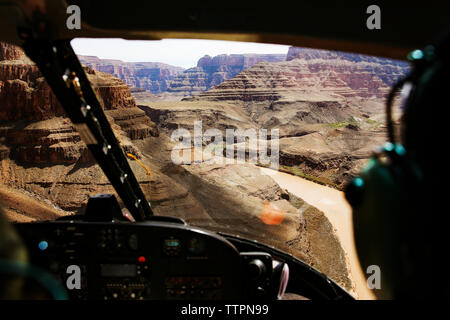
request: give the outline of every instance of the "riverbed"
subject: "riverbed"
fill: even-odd
[[[281,188],[285,189],[304,200],[324,213],[334,228],[337,236],[342,246],[348,257],[350,272],[355,285],[355,290],[359,299],[374,299],[374,295],[366,285],[366,281],[357,256],[353,235],[352,211],[350,206],[345,199],[344,193],[338,190],[309,181],[300,177],[266,168],[261,168],[262,172],[269,175],[278,183]]]

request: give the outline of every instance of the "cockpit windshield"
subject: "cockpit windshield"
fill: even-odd
[[[73,39],[72,44],[140,186],[155,215],[179,217],[192,225],[261,242],[291,254],[324,273],[351,292],[365,296],[352,238],[351,209],[345,199],[341,188],[367,164],[374,148],[386,142],[385,100],[391,86],[409,71],[407,62],[365,55],[288,46],[201,40],[128,41],[116,39]],[[19,48],[0,42],[0,201],[9,220],[24,222],[55,219],[62,216],[83,214],[89,197],[101,193],[115,193],[114,189],[86,147],[86,134],[70,121],[37,67]],[[397,103],[394,114],[397,122],[401,115],[401,104]],[[123,212],[130,214],[118,197]]]

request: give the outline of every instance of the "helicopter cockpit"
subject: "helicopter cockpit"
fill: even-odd
[[[320,11],[324,29],[318,28],[315,16],[295,13],[287,10],[240,6],[237,11],[231,6],[217,10],[196,7],[188,4],[168,10],[168,4],[110,1],[107,5],[85,0],[63,1],[0,1],[0,39],[22,47],[25,53],[37,66],[95,161],[102,170],[115,192],[91,195],[84,209],[84,214],[63,216],[51,221],[16,223],[12,226],[20,236],[27,251],[29,264],[1,260],[0,273],[33,279],[34,284],[27,284],[25,299],[43,298],[79,300],[223,300],[239,299],[280,300],[290,294],[299,300],[312,299],[353,300],[354,296],[334,280],[300,259],[271,245],[243,236],[192,225],[181,217],[157,214],[130,166],[127,156],[88,76],[91,71],[80,63],[70,41],[76,38],[116,38],[150,40],[173,38],[226,40],[280,44],[346,51],[404,60],[408,52],[427,43],[446,23],[445,18],[424,26],[409,24],[395,28],[402,37],[395,36],[391,31],[395,21],[394,14],[387,16],[382,28],[370,29],[358,19],[341,19],[337,14],[335,5],[325,6],[316,4],[304,5],[303,12]],[[327,126],[330,132],[356,130],[353,121],[342,120]],[[367,15],[365,6],[360,5],[348,9],[347,16]],[[360,122],[378,131],[375,122],[368,116]],[[420,33],[411,32],[412,27],[422,28]],[[288,137],[301,137],[304,133],[295,133]],[[408,20],[414,21],[419,9]],[[394,13],[402,9],[391,6]]]

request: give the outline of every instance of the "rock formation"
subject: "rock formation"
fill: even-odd
[[[207,113],[214,119],[214,112],[220,104],[227,110],[226,115],[233,120],[222,121],[231,127],[275,129],[280,129],[280,164],[284,170],[339,188],[363,166],[375,146],[385,142],[384,111],[384,101],[391,84],[408,72],[408,63],[381,58],[311,49],[291,48],[286,61],[273,63],[261,62],[207,91],[179,102],[155,103],[141,104],[141,108],[149,114],[164,114],[163,118],[153,119],[161,126],[173,127],[183,126],[189,128],[188,122],[208,118]],[[246,118],[239,123],[235,120]]]
[[[0,51],[4,60],[0,60],[0,184],[11,190],[12,195],[0,194],[9,217],[19,221],[51,219],[58,215],[78,212],[82,212],[90,195],[103,192],[114,192],[100,168],[95,164],[84,143],[67,118],[61,106],[34,64],[16,47],[0,42]],[[96,92],[115,133],[125,151],[133,153],[152,170],[152,177],[148,176],[136,161],[129,161],[148,197],[157,204],[155,209],[155,213],[166,214],[168,210],[174,215],[182,215],[189,207],[194,219],[202,209],[185,189],[158,172],[148,159],[142,159],[142,154],[135,144],[140,141],[159,134],[158,129],[145,112],[137,107],[128,87],[122,81],[107,73],[100,72],[86,67],[87,74]],[[26,211],[36,199],[49,203],[50,209],[45,207],[35,213]],[[24,203],[21,207],[9,198],[23,199]],[[177,208],[173,204],[173,199],[177,199]]]
[[[354,95],[362,97],[369,97],[373,95],[380,98],[386,94],[386,89],[392,86],[399,77],[404,76],[409,67],[407,63],[403,61],[389,59],[372,56],[350,53],[294,47],[290,47],[287,56],[286,60],[289,61],[296,59],[303,61],[308,65],[308,69],[315,72],[319,72],[331,67],[334,72],[330,78],[331,84],[338,79],[354,91]]]
[[[94,56],[78,56],[82,64],[98,71],[110,73],[116,77],[121,79],[130,87],[134,87],[144,89],[146,93],[139,90],[133,90],[133,95],[140,101],[180,100],[184,97],[186,97],[206,91],[228,79],[232,78],[242,71],[261,61],[274,62],[283,61],[286,56],[281,54],[240,54],[224,55],[226,54],[213,57],[206,55],[198,60],[197,66],[186,70],[176,67],[161,63],[153,62],[142,62],[134,63],[108,59],[100,59]]]
[[[81,155],[88,151],[68,119],[66,120],[64,111],[36,66],[15,47],[4,44],[0,44],[2,52],[10,52],[14,54],[4,56],[15,60],[0,60],[0,99],[1,103],[0,120],[0,134],[2,138],[1,157],[10,156],[17,161],[23,163],[75,163]],[[150,135],[158,135],[157,128],[145,114],[142,110],[137,107],[128,87],[120,80],[109,74],[89,70],[88,76],[99,98],[100,102],[111,122],[116,124],[116,129],[124,131],[130,139],[142,139]]]
[[[173,79],[185,69],[162,63],[154,62],[124,62],[119,60],[103,59],[93,56],[89,56],[77,55],[81,63],[95,70],[112,74],[114,76],[124,81],[124,83],[130,87],[137,87],[142,88],[152,93],[158,93],[165,92]]]
[[[212,57],[206,55],[198,61],[197,66],[186,70],[171,81],[168,92],[182,94],[186,96],[194,95],[207,90],[225,81],[234,77],[242,71],[247,69],[259,62],[265,61],[270,62],[277,62],[285,60],[285,55],[279,54],[236,54],[226,55],[225,54]]]
[[[3,60],[19,60],[23,58],[24,54],[24,53],[19,47],[11,45],[7,43],[1,43],[0,46],[0,61]]]
[[[344,97],[377,98],[381,99],[385,97],[389,89],[396,80],[407,72],[409,66],[406,62],[354,54],[292,47],[288,51],[286,62],[276,63],[260,63],[240,74],[234,78],[199,96],[223,100],[238,99],[269,100],[279,100],[275,93],[282,91],[294,91],[306,93],[313,91],[325,94],[335,94]],[[257,89],[263,89],[265,97],[258,94]],[[214,97],[215,92],[220,93]]]

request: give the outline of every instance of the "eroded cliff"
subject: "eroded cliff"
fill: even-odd
[[[225,81],[234,77],[242,71],[247,69],[257,63],[262,61],[273,62],[283,61],[286,55],[278,54],[238,54],[224,55],[226,54],[213,57],[206,55],[198,61],[197,66],[186,70],[173,79],[168,87],[167,91],[173,93],[182,94],[185,96],[191,96],[207,90]]]
[[[183,68],[156,62],[124,62],[119,60],[103,59],[93,56],[89,56],[77,55],[81,63],[98,71],[109,73],[124,81],[124,83],[130,87],[137,87],[142,88],[152,93],[158,93],[165,92],[169,86],[171,81],[179,74],[183,72]]]
[[[231,128],[239,128],[280,129],[280,165],[282,170],[334,187],[340,188],[360,170],[370,156],[374,147],[383,143],[386,139],[384,121],[384,103],[391,84],[408,72],[408,63],[354,54],[297,48],[291,48],[285,62],[261,62],[207,91],[179,102],[151,103],[140,103],[140,107],[152,116],[159,126],[172,128],[183,127],[191,128],[193,121],[203,119],[216,119],[216,122],[203,121],[204,130],[219,125]],[[223,106],[223,115],[217,114],[219,106]]]

